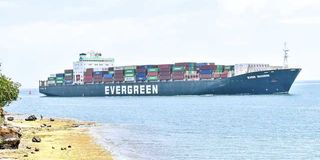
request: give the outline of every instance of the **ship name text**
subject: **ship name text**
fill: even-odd
[[[112,86],[105,86],[105,94],[108,95],[146,95],[154,95],[158,94],[158,85],[116,85]]]
[[[251,79],[262,78],[266,78],[271,76],[268,74],[263,74],[265,75],[260,75],[254,76],[256,75],[248,76],[247,75],[247,79]]]

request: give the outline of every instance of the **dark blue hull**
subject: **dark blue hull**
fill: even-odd
[[[302,69],[282,69],[280,70],[274,70],[250,73],[232,77],[223,79],[191,81],[179,81],[157,82],[116,83],[104,84],[71,85],[51,86],[40,86],[39,89],[40,93],[50,96],[70,97],[91,96],[162,96],[185,95],[200,95],[215,94],[219,95],[228,94],[265,94],[288,93],[293,83],[301,70]]]

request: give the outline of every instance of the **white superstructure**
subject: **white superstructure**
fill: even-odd
[[[251,64],[248,63],[244,64],[235,64],[234,70],[234,74],[235,76],[248,73],[261,71],[274,70],[280,69],[283,67],[281,66],[272,66],[268,64]]]
[[[79,56],[79,61],[77,61],[73,63],[73,67],[74,83],[79,84],[83,84],[84,74],[85,70],[89,68],[93,68],[94,71],[108,71],[106,70],[110,67],[113,67],[114,63],[114,59],[112,58],[102,58],[102,57],[101,53],[91,51],[91,52],[84,53],[80,53]]]

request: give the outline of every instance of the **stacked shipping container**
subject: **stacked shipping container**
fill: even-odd
[[[124,68],[124,77],[125,75],[124,80],[127,82],[134,82],[135,80],[136,66],[127,66],[125,67]]]
[[[113,77],[114,75],[114,69],[115,68],[112,67],[108,68],[108,71],[104,71],[103,74],[103,83],[110,83],[114,81]]]
[[[93,82],[96,83],[102,83],[103,79],[103,72],[101,71],[94,71],[93,74]]]
[[[184,64],[175,64],[172,68],[172,80],[184,80],[185,66]]]
[[[114,74],[114,82],[123,82],[124,80],[124,68],[122,67],[115,67]]]
[[[171,69],[172,65],[170,64],[160,64],[162,65],[158,65],[159,69],[159,80],[162,81],[167,81],[171,79]]]
[[[56,85],[63,85],[64,81],[64,73],[60,73],[56,74],[56,76],[55,81]]]
[[[199,78],[202,79],[212,79],[212,73],[213,75],[215,68],[216,70],[216,67],[214,63],[209,63],[211,64],[200,65],[199,68]]]
[[[93,68],[90,68],[86,69],[86,70],[84,74],[84,82],[85,84],[92,83],[93,83]]]
[[[145,81],[146,79],[146,68],[148,67],[144,66],[137,66],[136,69],[136,81]]]
[[[154,81],[185,80],[193,80],[219,78],[225,78],[230,77],[234,75],[234,66],[232,65],[227,66],[221,65],[216,65],[213,63],[203,63],[184,62],[180,63],[170,64],[148,65],[133,66],[117,67],[113,67],[107,68],[102,71],[96,71],[92,68],[88,68],[84,73],[84,84],[96,83],[94,84],[101,83],[126,82],[147,81]],[[80,74],[74,77],[72,69],[67,69],[63,73],[52,75],[48,78],[48,85],[60,85],[64,84],[68,85],[72,85],[74,81],[74,78],[80,79]]]
[[[47,80],[48,85],[51,85],[49,86],[54,85],[56,84],[55,80],[56,82],[56,74],[52,74],[52,76],[51,74],[49,78],[48,76],[48,82]]]
[[[68,69],[64,71],[64,83],[67,85],[72,85],[73,83],[73,70],[72,69]]]
[[[150,81],[156,81],[160,80],[158,78],[159,70],[158,66],[147,66],[147,80]]]

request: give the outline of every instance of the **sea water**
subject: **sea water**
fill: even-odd
[[[14,113],[43,115],[45,117],[62,117],[73,118],[81,120],[99,122],[99,126],[91,130],[98,142],[112,153],[116,160],[147,160],[151,159],[160,160],[190,160],[233,159],[320,159],[320,81],[294,83],[289,95],[266,95],[196,96],[141,97],[91,97],[69,98],[45,97],[34,91],[29,95],[27,91],[22,91],[20,95],[21,99],[5,109]]]

